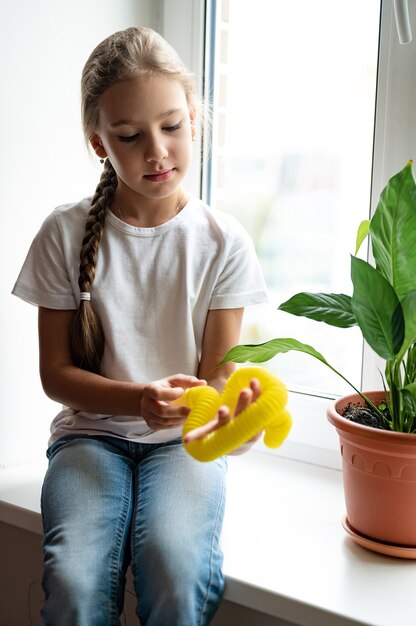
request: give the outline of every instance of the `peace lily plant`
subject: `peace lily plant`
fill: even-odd
[[[372,219],[363,221],[358,229],[356,251],[351,257],[351,276],[353,287],[353,295],[325,293],[299,293],[280,305],[279,310],[341,328],[346,328],[358,325],[365,340],[385,362],[385,372],[381,376],[386,395],[386,405],[375,406],[371,401],[327,361],[322,354],[309,345],[292,338],[276,338],[258,345],[237,345],[229,351],[222,362],[264,362],[279,354],[294,350],[308,354],[322,362],[347,382],[367,403],[377,413],[385,428],[394,431],[410,433],[416,433],[416,186],[412,172],[412,160],[403,169],[390,179],[383,191]],[[375,266],[357,257],[358,250],[368,235],[370,239]]]

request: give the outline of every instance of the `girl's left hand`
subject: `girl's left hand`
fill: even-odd
[[[216,418],[206,424],[187,433],[184,439],[184,443],[187,444],[196,440],[201,439],[210,433],[227,424],[233,419],[238,419],[238,414],[248,407],[251,403],[256,401],[260,395],[261,391],[259,381],[255,378],[250,381],[250,387],[242,389],[237,403],[234,418],[230,414],[229,408],[225,406],[220,407]],[[262,430],[251,439],[237,449],[230,453],[230,455],[237,455],[242,454],[249,450],[256,441],[261,437]]]

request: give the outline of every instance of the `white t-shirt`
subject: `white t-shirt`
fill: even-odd
[[[103,326],[105,343],[101,374],[111,379],[144,383],[177,373],[197,375],[207,313],[211,309],[239,308],[268,301],[265,284],[250,237],[238,222],[231,216],[211,208],[192,196],[180,213],[168,222],[153,228],[138,228],[127,224],[108,212],[97,258],[96,275],[91,291],[91,300]],[[60,206],[47,217],[32,244],[13,290],[15,295],[35,305],[53,309],[77,309],[79,301],[79,255],[91,199],[86,197],[82,202]],[[180,429],[152,432],[143,419],[133,416],[93,414],[64,407],[52,422],[50,444],[65,435],[79,433],[115,436],[148,443],[170,440],[180,435]]]

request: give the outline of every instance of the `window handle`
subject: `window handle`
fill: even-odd
[[[394,0],[394,9],[399,41],[402,44],[406,44],[412,41],[412,35],[410,22],[409,15],[408,0]]]

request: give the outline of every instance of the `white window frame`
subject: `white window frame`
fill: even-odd
[[[416,41],[403,45],[399,43],[394,10],[394,0],[381,0],[380,41],[371,190],[371,215],[375,210],[381,190],[393,174],[400,170],[409,159],[416,158],[416,107],[412,106],[416,99],[416,81],[410,80],[416,68]],[[161,32],[180,53],[184,61],[198,77],[198,85],[201,95],[210,88],[202,83],[202,76],[209,77],[212,70],[205,47],[205,32],[209,32],[211,27],[209,20],[220,12],[221,0],[161,0]],[[340,467],[337,435],[324,418],[330,398],[292,392],[289,404],[293,414],[306,416],[298,425],[294,440],[286,442],[279,454],[331,467]],[[363,349],[361,387],[365,390],[378,389],[381,385],[380,371],[384,371],[384,363],[366,344]],[[190,188],[193,192],[202,195],[208,202],[207,190],[210,173],[207,158],[202,168],[202,159],[196,158],[189,180]],[[416,0],[410,0],[409,7],[411,27],[416,39]],[[200,140],[195,150],[202,153],[202,144]],[[406,0],[397,0],[406,6]]]
[[[158,30],[176,50],[187,67],[193,72],[200,97],[204,98],[204,83],[205,45],[206,17],[209,13],[209,9],[206,5],[211,3],[204,0],[157,0],[160,6],[159,10],[160,22]],[[202,192],[202,152],[203,135],[198,133],[194,146],[194,159],[185,181],[188,190],[196,195],[201,196]]]
[[[410,24],[413,31],[414,40],[404,45],[400,44],[395,17],[394,0],[383,0],[381,25],[375,125],[371,204],[371,216],[375,211],[380,193],[390,177],[402,168],[409,159],[416,159],[416,111],[414,105],[416,97],[416,84],[413,78],[416,67],[416,2],[410,0],[409,7]],[[384,362],[365,344],[363,356],[362,388],[367,390],[380,388],[380,379],[379,370],[384,371]]]

